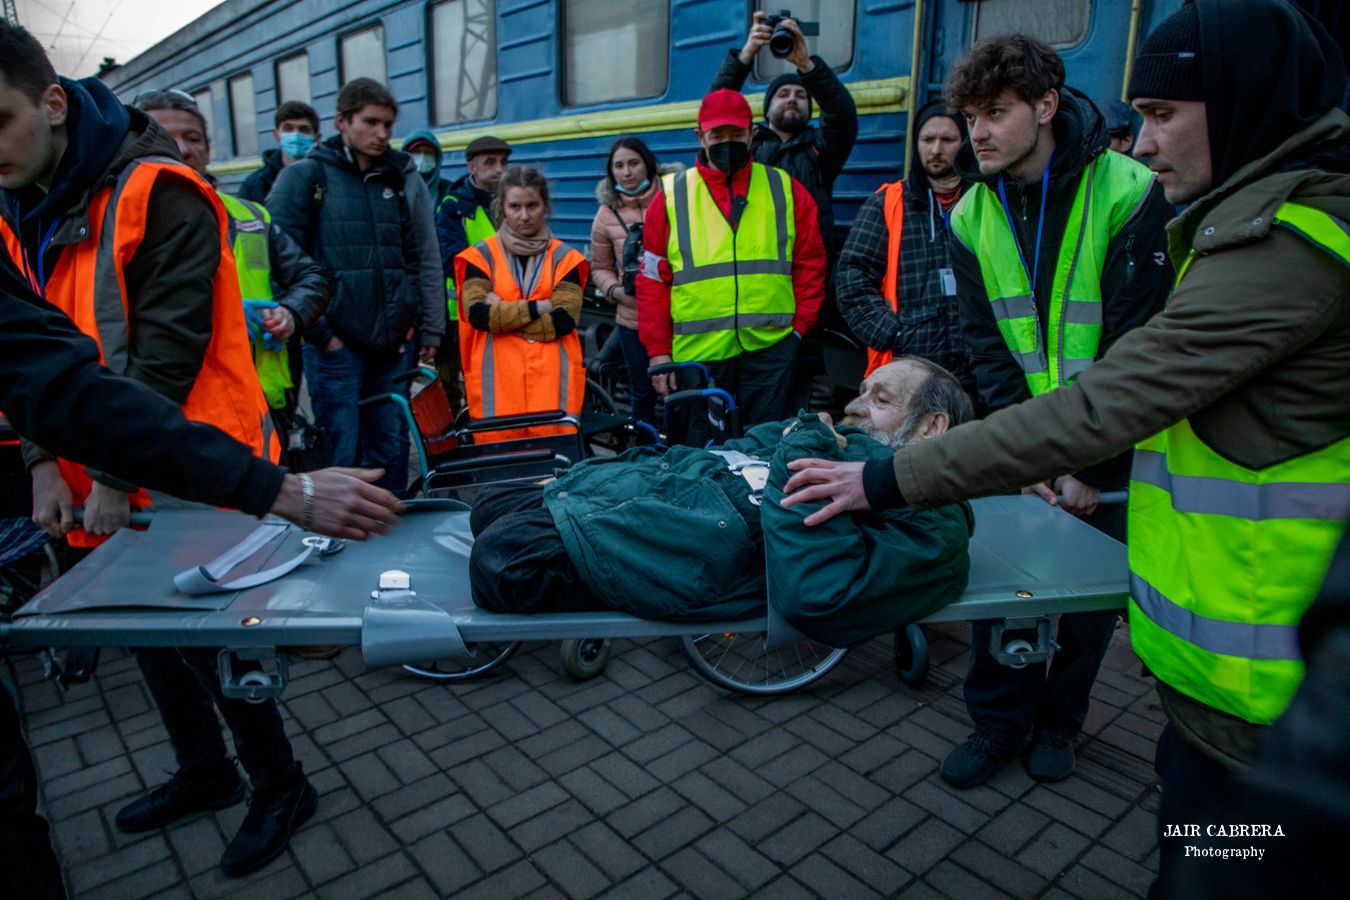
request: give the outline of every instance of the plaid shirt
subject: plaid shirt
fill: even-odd
[[[962,333],[957,298],[944,290],[943,269],[950,269],[947,224],[936,201],[927,190],[917,198],[906,189],[904,226],[901,238],[898,290],[899,311],[893,313],[880,291],[887,265],[888,231],[884,218],[884,194],[876,193],[860,209],[841,252],[836,278],[837,301],[844,319],[857,338],[871,348],[924,357],[950,370],[974,396],[974,379]],[[948,285],[955,280],[948,272]]]

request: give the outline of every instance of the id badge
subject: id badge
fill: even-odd
[[[939,270],[942,285],[943,295],[949,297],[953,297],[957,295],[957,287],[953,269],[949,267],[944,267]]]

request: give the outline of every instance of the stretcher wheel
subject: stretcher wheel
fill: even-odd
[[[431,680],[445,682],[467,680],[483,675],[505,663],[521,646],[522,642],[492,643],[488,642],[466,645],[476,651],[474,659],[468,665],[452,660],[443,660],[414,664],[404,664],[404,670],[419,677]]]
[[[680,649],[696,672],[715,685],[748,695],[770,695],[786,693],[820,679],[839,664],[848,651],[807,640],[784,644],[771,649],[766,647],[763,632],[728,633],[682,636]]]
[[[926,679],[930,666],[929,646],[923,628],[916,624],[911,624],[895,633],[895,662],[899,679],[908,686],[918,688]]]
[[[590,680],[603,672],[612,651],[611,641],[607,639],[567,639],[560,642],[560,654],[563,667],[569,676],[578,681]]]

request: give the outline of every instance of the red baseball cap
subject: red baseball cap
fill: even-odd
[[[739,92],[724,88],[712,91],[703,98],[698,115],[698,126],[701,131],[708,132],[720,126],[728,125],[746,129],[751,128],[752,116],[748,102]]]

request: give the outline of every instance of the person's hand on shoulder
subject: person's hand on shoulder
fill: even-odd
[[[865,493],[863,477],[864,462],[844,462],[814,458],[804,458],[788,462],[788,469],[794,473],[783,487],[787,495],[781,502],[782,507],[789,508],[799,503],[821,500],[829,501],[825,507],[806,517],[803,521],[808,526],[818,525],[845,511],[863,511],[871,509]]]
[[[371,535],[388,532],[405,506],[390,492],[372,483],[383,475],[383,470],[330,467],[310,473],[286,475],[271,512],[310,531],[344,539],[364,540]]]

